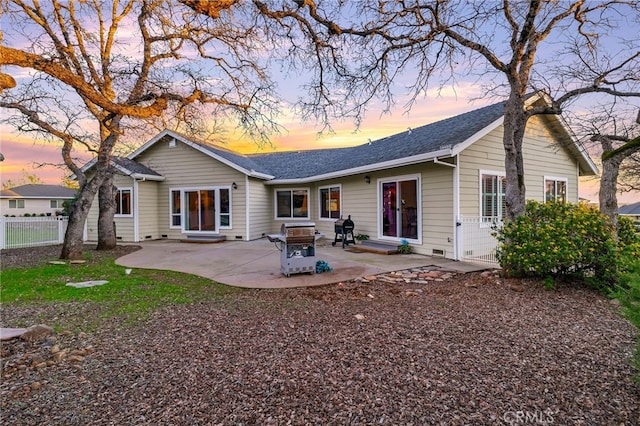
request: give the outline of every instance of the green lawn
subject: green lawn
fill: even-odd
[[[85,264],[46,265],[41,267],[8,269],[0,272],[0,299],[6,308],[8,304],[31,305],[56,305],[57,310],[63,311],[65,306],[78,305],[77,301],[91,307],[92,317],[91,326],[99,326],[100,322],[116,317],[128,321],[136,321],[145,317],[158,308],[169,305],[216,299],[241,290],[214,282],[208,279],[192,275],[168,271],[134,269],[130,275],[125,274],[125,268],[114,263],[114,259],[109,258],[98,262],[89,262]],[[87,288],[76,288],[65,285],[69,282],[81,282],[90,280],[108,280],[106,285]],[[66,316],[57,324],[50,324],[58,328],[75,327],[74,320],[79,320],[86,327],[87,319]]]

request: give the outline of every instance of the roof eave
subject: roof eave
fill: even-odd
[[[366,165],[348,169],[340,170],[328,173],[301,178],[283,179],[274,179],[264,183],[269,185],[284,184],[297,184],[308,183],[364,173],[367,173],[397,167],[415,164],[433,160],[436,158],[446,157],[450,157],[454,155],[451,149],[443,149],[413,156]]]
[[[170,130],[165,129],[160,133],[150,140],[127,157],[132,160],[165,136],[169,136],[175,139],[177,139],[194,149],[195,149],[212,158],[250,177],[268,180],[273,179],[275,176],[270,175],[256,171],[252,169],[248,170],[241,166],[214,153],[205,149],[200,145],[192,142],[180,135]]]
[[[503,124],[504,120],[504,115],[495,120],[491,123],[480,130],[462,142],[455,145],[452,149],[452,155],[457,155],[482,138]]]
[[[599,174],[599,170],[597,166],[593,161],[582,144],[580,143],[575,135],[564,119],[561,115],[557,115],[558,120],[562,128],[567,134],[571,140],[573,150],[578,157],[579,171],[579,176],[595,176]]]

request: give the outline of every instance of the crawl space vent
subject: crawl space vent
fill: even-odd
[[[444,256],[445,252],[444,250],[440,249],[432,249],[432,255],[437,256]]]

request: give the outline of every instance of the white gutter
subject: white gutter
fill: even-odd
[[[265,182],[266,185],[285,184],[297,184],[306,183],[352,175],[376,171],[384,169],[420,163],[427,161],[433,160],[438,157],[448,157],[453,155],[451,149],[444,149],[437,151],[388,161],[342,170],[304,178],[286,179],[276,179]]]
[[[446,162],[440,161],[437,157],[433,159],[434,164],[442,165],[454,168],[457,168],[457,164],[454,164]]]

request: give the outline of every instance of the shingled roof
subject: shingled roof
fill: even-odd
[[[57,199],[72,199],[76,193],[76,189],[66,187],[58,185],[34,184],[27,184],[0,191],[0,197],[5,198],[34,198]]]
[[[245,155],[212,145],[207,144],[178,133],[166,130],[128,157],[133,160],[142,152],[162,138],[173,137],[232,166],[250,175],[260,175],[267,180],[281,181],[310,179],[333,173],[352,171],[356,173],[361,168],[383,167],[386,163],[403,160],[409,161],[413,157],[427,157],[431,154],[445,157],[452,155],[451,150],[502,117],[504,112],[504,101],[469,112],[463,114],[357,146],[342,148],[276,152]]]
[[[279,152],[267,154],[255,154],[250,156],[278,179],[300,179],[375,165],[418,156],[448,152],[444,156],[451,155],[450,151],[503,116],[504,112],[504,101],[456,116],[367,143],[355,147],[291,152]]]
[[[618,213],[624,215],[639,215],[640,217],[640,201],[635,203],[623,206],[619,208]]]
[[[128,158],[134,160],[140,154],[160,140],[176,139],[250,176],[261,178],[272,183],[305,182],[411,164],[454,156],[485,134],[501,124],[504,113],[505,102],[503,101],[436,122],[377,140],[353,147],[264,153],[246,155],[195,140],[187,136],[168,130],[162,132],[133,153]],[[587,174],[595,174],[597,169],[584,150],[572,137],[568,128],[564,127],[564,132],[570,142],[567,146],[578,159],[582,170]]]
[[[128,158],[124,157],[112,157],[112,164],[122,172],[129,176],[136,175],[150,177],[163,178],[160,174],[146,166]]]

